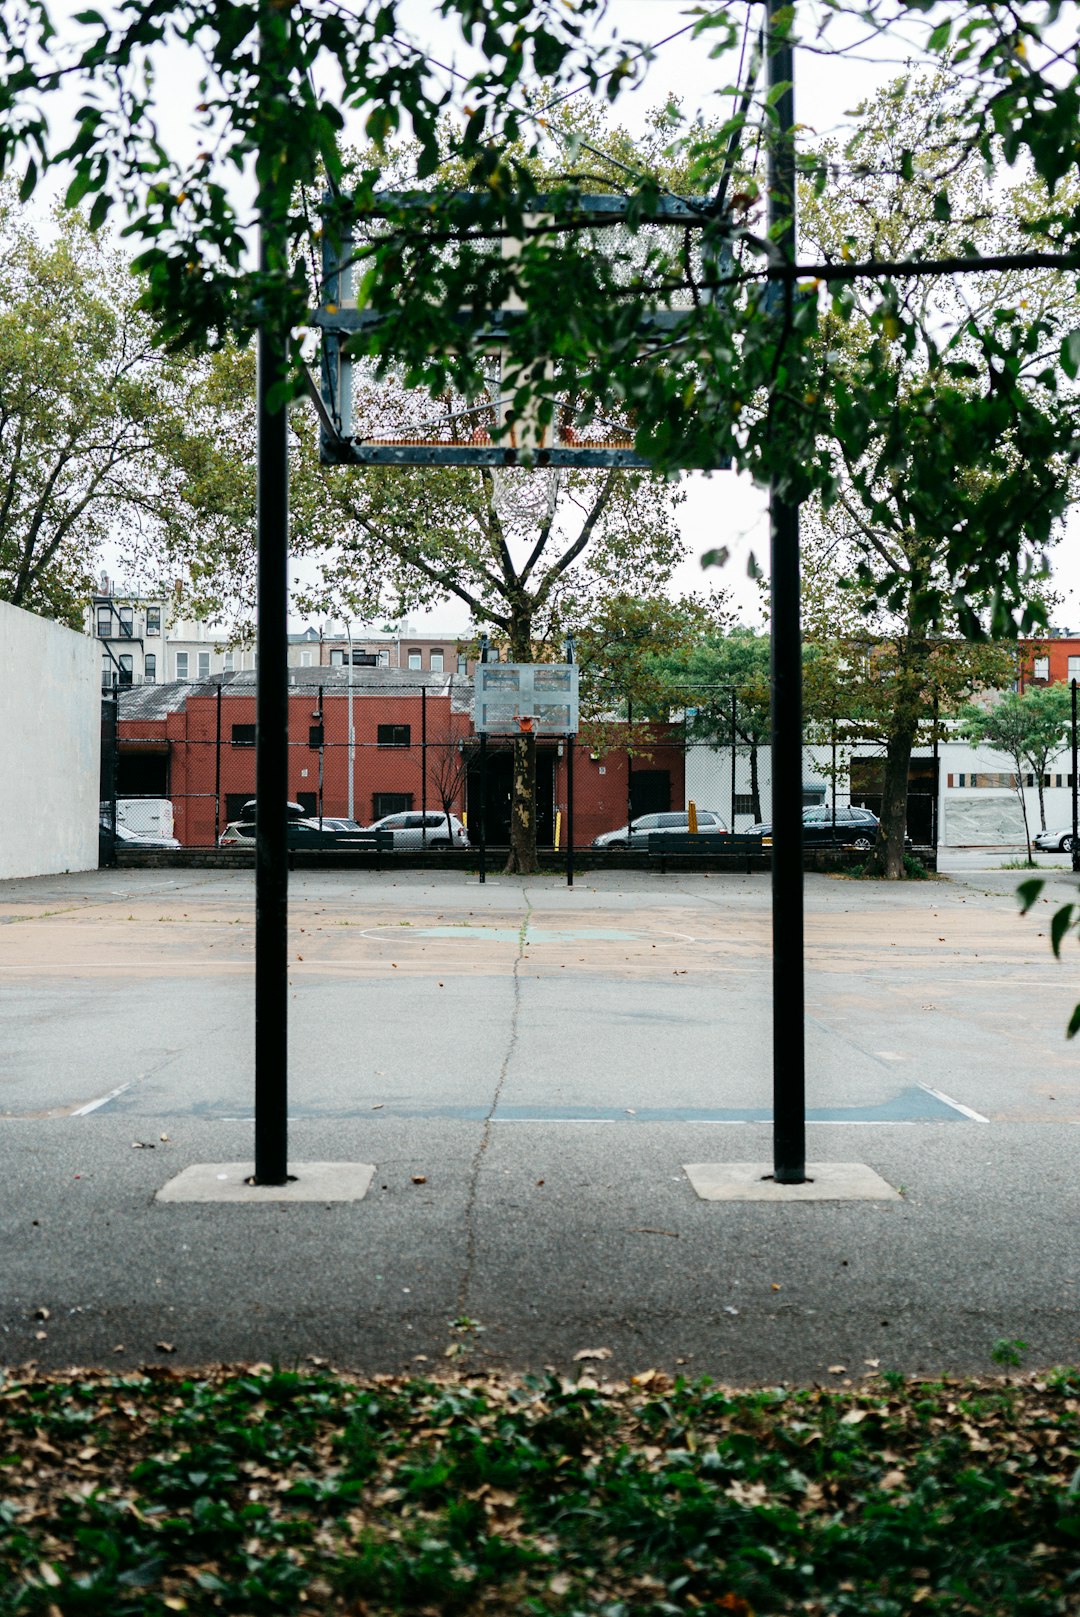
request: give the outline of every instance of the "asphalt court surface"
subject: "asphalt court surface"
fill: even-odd
[[[673,1358],[746,1379],[814,1374],[821,1361],[879,1351],[884,1318],[898,1365],[977,1365],[993,1338],[1025,1333],[1048,1361],[1076,1351],[1075,1265],[1063,1210],[1075,1198],[1080,1062],[1063,1035],[1080,977],[1049,950],[1048,903],[1020,918],[1013,872],[967,870],[947,880],[890,887],[809,874],[806,881],[807,1102],[811,1159],[866,1161],[906,1195],[891,1209],[723,1211],[696,1205],[682,1163],[769,1158],[772,1074],[771,902],[768,875],[588,873],[570,891],[559,877],[469,879],[456,872],[295,872],[289,887],[290,1158],[375,1163],[372,1194],[347,1214],[325,1212],[327,1248],[307,1216],[284,1219],[299,1241],[284,1254],[273,1210],[179,1212],[153,1204],[155,1189],[193,1162],[238,1160],[251,1152],[254,890],[251,871],[112,870],[0,885],[0,1164],[6,1167],[0,1320],[9,1353],[144,1356],[180,1308],[192,1360],[313,1349],[368,1368],[399,1368],[404,1344],[433,1359],[445,1350],[449,1318],[490,1318],[490,1335],[469,1345],[511,1363],[548,1362],[600,1330],[621,1353]],[[802,1254],[819,1296],[742,1306],[765,1257],[779,1270]],[[873,1284],[856,1298],[837,1252],[882,1242]],[[43,1289],[71,1324],[42,1345],[27,1324]],[[238,1272],[230,1220],[241,1220],[251,1271]],[[1076,896],[1064,870],[1048,872],[1051,901]],[[386,1274],[411,1275],[388,1303]]]
[[[502,1119],[760,1121],[771,1116],[771,900],[766,876],[654,877],[609,872],[568,889],[555,877],[477,882],[412,871],[390,876],[300,873],[290,894],[290,1103],[293,1116],[446,1116]],[[1045,923],[1018,915],[1010,880],[976,877],[889,889],[814,875],[807,879],[807,1114],[821,1122],[1080,1121],[1077,1060],[1060,1033],[1069,1008],[1069,975],[1048,949]],[[250,872],[111,871],[0,886],[0,976],[6,1008],[0,1117],[62,1116],[91,1107],[146,1115],[250,1116],[252,1103],[253,890]]]

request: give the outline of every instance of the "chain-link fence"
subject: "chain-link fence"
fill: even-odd
[[[329,847],[338,831],[379,826],[393,832],[395,851],[507,847],[514,785],[514,740],[492,737],[482,744],[472,728],[472,681],[459,675],[400,676],[397,672],[316,668],[289,670],[289,793],[293,813],[324,834]],[[732,690],[707,718],[690,706],[674,720],[651,721],[630,713],[594,723],[589,738],[537,739],[535,746],[535,824],[540,850],[609,849],[644,847],[649,831],[685,827],[692,802],[700,830],[744,832],[770,823],[772,807],[767,721],[759,696]],[[131,845],[234,850],[252,846],[256,722],[253,674],[242,674],[202,683],[134,687],[106,700],[103,722],[102,809],[103,846],[114,837]],[[832,828],[820,840],[864,840],[848,832],[881,810],[885,745],[850,734],[840,722],[818,731],[804,749],[803,800],[809,824]],[[933,846],[936,839],[936,757],[914,759],[909,790],[909,833],[916,845]]]

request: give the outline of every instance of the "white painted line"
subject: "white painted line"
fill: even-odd
[[[118,1087],[109,1093],[88,1103],[69,1114],[78,1117],[88,1115],[107,1104],[131,1087],[134,1079]]]
[[[957,1101],[943,1092],[924,1082],[920,1081],[918,1087],[961,1114],[976,1122],[988,1124],[990,1120],[985,1116]]]

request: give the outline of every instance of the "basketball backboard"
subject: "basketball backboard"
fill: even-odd
[[[481,663],[476,666],[474,680],[474,726],[477,734],[509,736],[524,733],[554,737],[576,734],[578,729],[578,670],[576,664],[533,664]]]
[[[385,217],[426,219],[434,213],[431,193],[381,193],[344,240],[324,231],[322,302],[312,321],[322,330],[321,459],[328,464],[565,467],[648,466],[634,448],[635,423],[615,398],[584,394],[577,379],[567,389],[557,355],[513,356],[514,338],[528,312],[516,287],[496,308],[479,317],[472,310],[460,312],[460,329],[482,356],[483,384],[473,397],[385,387],[374,374],[373,337],[391,316],[357,296],[358,273]],[[595,254],[609,267],[617,263],[622,283],[635,286],[633,337],[643,354],[677,337],[694,308],[712,294],[677,284],[660,293],[646,291],[641,266],[665,252],[685,265],[689,282],[710,282],[701,254],[702,227],[713,217],[710,200],[660,196],[646,209],[635,207],[622,195],[575,195],[570,199],[543,195],[528,200],[516,228],[557,254],[567,298],[573,296],[575,265],[585,270]],[[488,223],[468,232],[474,254],[478,235],[494,263],[512,264],[523,248],[521,238]],[[452,193],[448,201],[471,201],[470,193]]]

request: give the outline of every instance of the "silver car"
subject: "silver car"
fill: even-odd
[[[687,811],[673,811],[665,813],[654,813],[638,817],[631,824],[601,835],[593,839],[592,848],[636,848],[647,849],[649,835],[656,832],[673,833],[689,833],[689,815]],[[697,809],[698,834],[726,834],[728,829],[724,820],[713,811]]]
[[[1071,853],[1073,848],[1073,836],[1071,826],[1065,828],[1051,829],[1041,832],[1032,839],[1035,847],[1043,851],[1057,851],[1065,853]]]
[[[402,811],[385,816],[364,828],[369,831],[392,831],[395,850],[432,849],[469,846],[469,838],[464,824],[455,816],[437,812]]]

